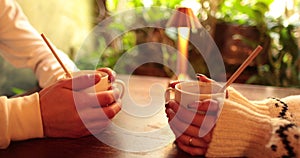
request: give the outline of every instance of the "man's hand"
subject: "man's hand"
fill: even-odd
[[[107,73],[109,76],[109,80],[112,82],[116,81],[115,80],[116,74],[112,69],[105,67],[106,68],[101,68],[97,69],[97,71],[101,71]]]
[[[110,119],[114,117],[121,109],[121,103],[117,101],[118,99],[118,93],[116,93],[112,90],[104,91],[96,93],[85,93],[80,91],[94,85],[99,82],[102,78],[96,74],[94,75],[86,75],[70,79],[61,80],[51,86],[46,88],[39,92],[41,112],[44,130],[44,135],[50,137],[64,137],[75,138],[85,136],[94,133],[98,133],[104,129],[110,122]],[[110,74],[110,79],[114,81],[114,75]]]

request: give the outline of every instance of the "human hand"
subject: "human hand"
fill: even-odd
[[[101,68],[97,69],[97,71],[101,71],[107,73],[109,76],[109,80],[112,82],[116,81],[115,80],[116,74],[112,69],[105,67],[106,68]]]
[[[202,74],[199,74],[198,72],[197,76],[197,80],[200,82],[209,82],[207,83],[215,82],[215,81]],[[230,93],[228,89],[226,89],[225,93],[225,97],[226,99],[229,98],[229,93]],[[230,89],[232,89],[231,87]]]
[[[92,133],[98,133],[104,129],[109,124],[111,119],[121,110],[121,104],[118,100],[119,92],[111,90],[94,93],[86,93],[79,90],[81,90],[92,86],[100,81],[101,77],[97,74],[94,75],[85,75],[70,79],[61,80],[51,86],[46,88],[39,92],[41,112],[44,131],[44,135],[50,137],[63,137],[76,138],[88,135]]]
[[[197,73],[199,74],[196,75],[198,81],[205,82],[213,82],[215,81],[202,74]]]
[[[215,81],[211,79],[202,74],[198,74],[200,73],[196,74],[197,80],[200,82],[213,82]],[[183,81],[178,80],[174,80],[170,82],[168,86],[168,87],[175,88],[175,85],[181,82],[185,82]]]
[[[173,100],[170,100],[166,105],[166,109],[165,111],[167,115],[169,124],[172,130],[176,137],[176,142],[179,148],[188,153],[192,155],[204,155],[206,152],[209,144],[212,138],[212,134],[213,128],[217,118],[217,113],[220,109],[219,110],[218,102],[214,100],[206,100],[189,105],[189,109],[183,107]],[[202,137],[198,137],[204,133],[208,133]]]

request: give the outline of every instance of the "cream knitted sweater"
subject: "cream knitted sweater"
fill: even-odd
[[[229,88],[229,97],[225,102],[221,113],[213,132],[213,136],[206,155],[208,157],[300,157],[300,123],[300,96],[292,96],[280,99],[276,98],[271,98],[261,101],[250,101],[248,100],[235,90],[233,88]]]

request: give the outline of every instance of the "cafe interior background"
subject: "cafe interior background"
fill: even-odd
[[[264,50],[260,54],[245,70],[236,81],[238,83],[257,84],[261,85],[287,87],[300,87],[300,66],[299,53],[300,31],[299,24],[300,20],[299,16],[300,0],[171,0],[79,0],[53,0],[49,1],[27,0],[17,0],[31,23],[40,32],[45,34],[57,47],[65,52],[74,60],[84,41],[91,31],[98,23],[116,13],[121,11],[140,7],[147,11],[142,14],[138,14],[143,21],[153,21],[167,18],[171,16],[170,14],[164,14],[164,8],[175,9],[179,7],[190,7],[203,26],[211,35],[216,43],[223,57],[227,75],[228,78],[241,64],[258,44],[263,46]],[[121,56],[128,50],[136,45],[149,42],[155,42],[167,44],[176,47],[177,40],[177,36],[168,35],[165,29],[159,28],[147,27],[128,31],[110,43],[101,56],[98,66],[113,67]],[[37,86],[37,82],[31,70],[14,68],[0,57],[0,95],[12,96],[31,89]],[[172,78],[174,74],[168,67],[158,63],[147,63],[138,67],[133,73],[137,75],[146,75]],[[205,62],[195,47],[190,43],[188,47],[189,60],[196,72],[209,75]],[[162,63],[171,64],[175,62],[177,57],[175,53],[163,52],[159,57]],[[77,66],[82,69],[87,69],[91,68],[89,57],[81,59]],[[123,23],[115,23],[116,28],[122,29]],[[161,7],[160,11],[152,10],[153,6],[157,6]],[[100,41],[105,42],[101,39],[95,39]]]

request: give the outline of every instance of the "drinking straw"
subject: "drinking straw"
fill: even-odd
[[[41,34],[42,37],[45,42],[50,49],[53,54],[57,60],[58,61],[65,72],[66,73],[66,77],[70,78],[73,76],[71,74],[60,59],[59,57],[49,42],[44,35],[45,34]]]
[[[229,79],[226,83],[220,90],[220,92],[223,92],[229,85],[233,83],[236,79],[244,70],[252,61],[261,51],[263,48],[262,46],[258,45],[256,48],[250,55],[242,64],[237,70]]]

